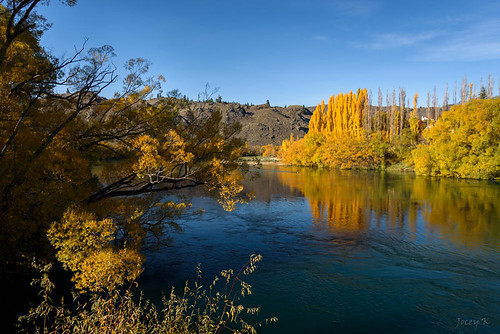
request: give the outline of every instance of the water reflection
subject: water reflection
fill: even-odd
[[[169,293],[172,284],[181,289],[186,278],[192,278],[196,265],[202,262],[206,285],[211,283],[211,278],[225,268],[236,268],[253,253],[263,254],[264,260],[250,282],[256,289],[244,302],[262,307],[262,315],[278,316],[278,324],[262,328],[262,333],[421,333],[466,332],[464,328],[456,329],[457,318],[480,319],[487,316],[491,325],[479,327],[478,332],[498,332],[500,308],[498,297],[500,265],[499,261],[500,183],[421,178],[408,175],[395,175],[372,172],[331,171],[272,166],[257,170],[258,178],[249,177],[246,185],[257,197],[247,205],[240,206],[232,213],[223,212],[214,200],[200,193],[193,193],[193,208],[204,207],[205,214],[195,217],[184,216],[179,222],[183,228],[183,233],[174,235],[174,247],[168,247],[157,253],[149,252],[141,284],[148,297]]]
[[[309,201],[314,225],[319,228],[326,228],[335,233],[364,233],[372,228],[392,233],[401,232],[414,239],[420,234],[436,236],[460,245],[471,247],[484,246],[499,248],[500,244],[500,185],[494,182],[445,179],[435,179],[393,174],[361,171],[333,171],[305,168],[282,168],[277,173],[263,173],[263,177],[275,177],[292,191],[300,191]]]

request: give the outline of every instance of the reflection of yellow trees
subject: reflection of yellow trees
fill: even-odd
[[[391,194],[385,193],[380,189],[383,179],[376,177],[370,173],[348,173],[310,169],[301,169],[296,173],[278,173],[279,180],[292,188],[301,191],[309,200],[315,223],[326,223],[333,229],[347,232],[367,230],[372,222],[378,223],[382,221],[382,216],[388,216],[393,223],[402,215],[397,211],[399,207],[388,207],[391,203],[397,206],[397,201],[391,200]]]
[[[417,177],[413,186],[415,197],[427,203],[427,209],[423,211],[423,216],[429,228],[438,230],[446,237],[461,244],[470,245],[480,244],[486,241],[496,245],[500,244],[500,200],[500,188],[498,184],[489,184],[482,182],[448,180],[450,179],[432,180]]]
[[[500,238],[500,225],[498,221],[500,217],[500,189],[499,184],[474,183],[470,181],[438,180],[405,176],[390,176],[378,173],[329,171],[306,168],[293,173],[277,173],[280,182],[301,192],[308,198],[315,224],[326,224],[333,230],[339,232],[365,231],[372,227],[407,233],[415,237],[417,230],[433,230],[445,238],[462,245],[499,244]]]

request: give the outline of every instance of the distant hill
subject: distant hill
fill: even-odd
[[[189,108],[196,112],[205,113],[210,113],[217,109],[222,113],[223,121],[229,124],[231,123],[238,122],[242,125],[242,129],[238,136],[246,139],[249,146],[260,146],[270,144],[281,145],[283,139],[289,138],[291,133],[296,137],[302,137],[308,132],[308,124],[314,108],[294,105],[286,107],[275,107],[264,104],[251,106],[237,103],[215,103],[189,102]],[[147,102],[151,104],[157,104],[160,99],[153,99]],[[180,110],[181,115],[188,110]]]

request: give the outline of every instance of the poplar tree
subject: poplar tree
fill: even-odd
[[[449,102],[448,84],[447,82],[445,90],[443,97],[443,99],[442,112],[448,110]]]
[[[457,81],[455,81],[454,89],[453,104],[456,105],[457,103]]]
[[[399,97],[400,101],[399,112],[400,112],[399,123],[399,128],[398,133],[401,134],[404,127],[405,122],[406,118],[406,108],[405,104],[406,98],[406,93],[405,89],[400,87]]]
[[[434,120],[435,120],[438,118],[438,114],[437,105],[438,105],[437,96],[436,86],[434,86],[432,98],[432,112]]]
[[[376,130],[379,131],[383,130],[382,124],[381,119],[382,121],[383,103],[383,94],[379,86],[378,91],[378,108],[376,120]]]
[[[431,114],[430,110],[431,106],[431,96],[430,92],[427,92],[427,105],[426,112],[426,116],[429,120],[431,118]]]
[[[493,97],[494,85],[495,83],[493,78],[490,72],[488,75],[487,92],[487,98],[491,98]]]
[[[368,92],[366,104],[366,109],[364,113],[363,114],[363,129],[368,133],[372,132],[373,128],[373,121],[372,100],[372,92],[370,89]]]
[[[391,112],[391,116],[390,114],[391,120],[391,134],[390,136],[392,141],[398,134],[398,125],[399,113],[397,108],[396,97],[396,91],[394,87],[392,93],[391,99],[392,97]]]
[[[465,75],[463,79],[462,79],[460,95],[461,93],[461,99],[460,103],[463,104],[467,102],[468,91],[467,90],[467,79]]]
[[[417,92],[414,96],[413,103],[413,110],[409,121],[410,125],[410,130],[412,135],[412,139],[415,144],[418,140],[419,132],[419,122],[417,113],[418,103],[418,94]]]

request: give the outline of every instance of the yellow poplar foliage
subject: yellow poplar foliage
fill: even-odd
[[[368,101],[367,89],[360,89],[355,93],[351,92],[330,97],[327,107],[325,108],[324,101],[318,105],[309,122],[309,131],[303,139],[295,140],[292,135],[290,139],[284,140],[280,151],[282,159],[286,162],[294,165],[311,166],[320,166],[344,168],[371,168],[385,165],[385,153],[379,149],[387,147],[383,144],[385,140],[383,136],[367,133],[363,127],[363,121]]]
[[[416,93],[414,97],[413,104],[413,111],[409,120],[410,125],[410,129],[412,136],[412,140],[417,141],[420,133],[420,129],[419,122],[417,115],[417,113],[418,93]]]
[[[444,112],[440,119],[435,122],[434,126],[425,130],[423,134],[429,145],[420,144],[413,152],[413,159],[417,173],[424,175],[467,178],[488,179],[500,177],[500,98],[484,100],[480,99],[472,100],[465,104],[453,106],[450,111]]]
[[[61,221],[52,224],[47,234],[51,242],[58,251],[56,255],[58,260],[68,269],[74,272],[73,280],[78,289],[97,291],[104,289],[113,289],[127,281],[133,280],[138,277],[142,270],[143,257],[135,249],[121,248],[114,247],[113,242],[115,238],[116,228],[112,219],[98,220],[94,214],[70,207],[65,213]]]
[[[309,125],[309,134],[320,133],[326,135],[331,134],[339,136],[360,137],[364,136],[362,124],[364,114],[367,101],[367,89],[358,90],[358,94],[353,93],[352,91],[345,95],[341,93],[336,96],[332,96],[325,111],[324,101],[316,109],[311,118]]]

